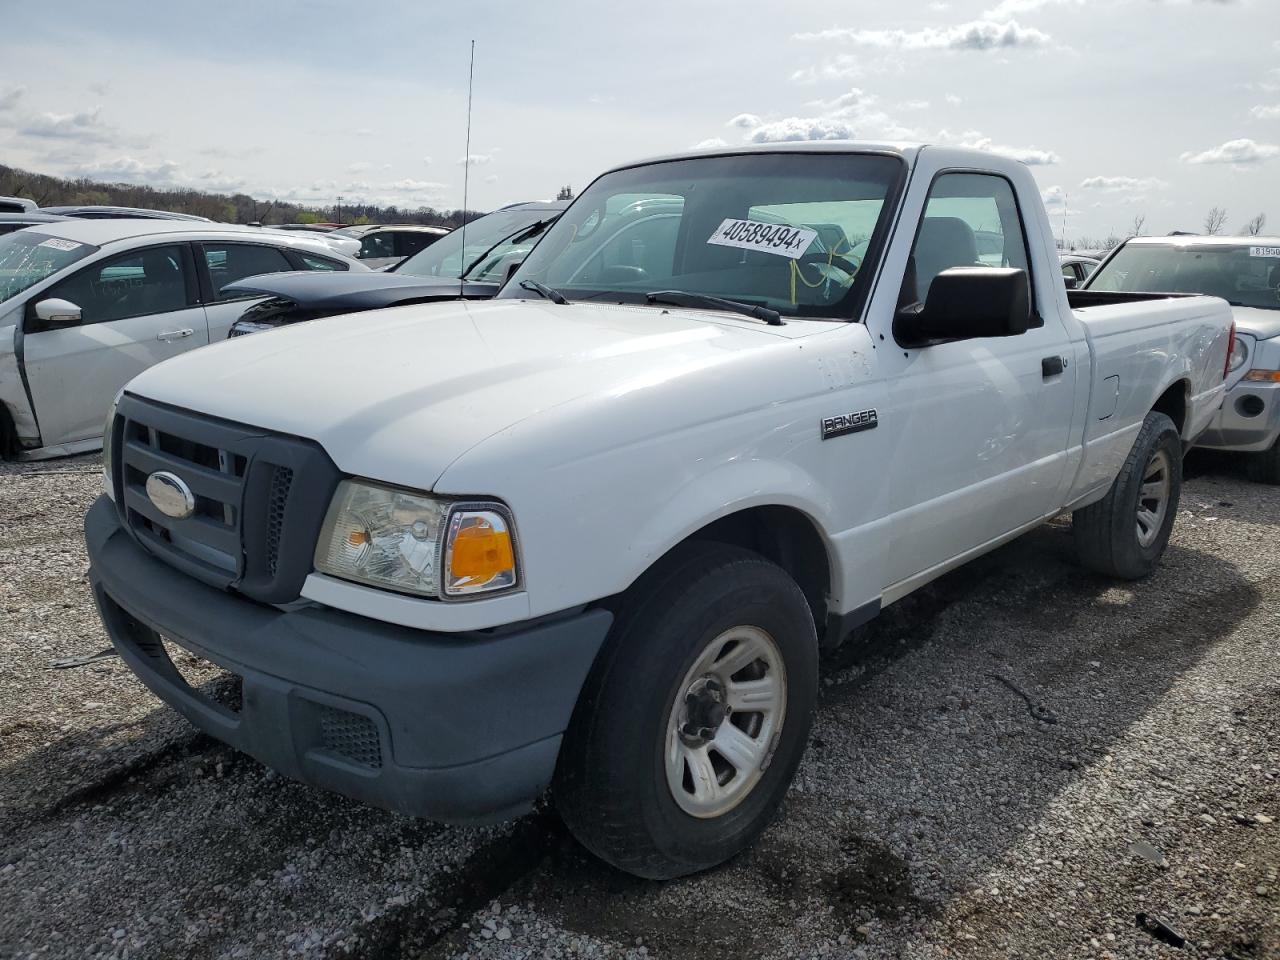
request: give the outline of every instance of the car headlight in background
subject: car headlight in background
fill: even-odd
[[[1248,358],[1248,346],[1245,340],[1241,337],[1237,336],[1234,340],[1230,355],[1228,361],[1227,370],[1228,374],[1239,370],[1244,364]]]
[[[1245,381],[1260,382],[1276,382],[1280,383],[1280,370],[1265,370],[1255,369],[1247,372],[1243,378]]]
[[[102,456],[104,491],[110,499],[115,500],[115,494],[113,482],[112,457],[112,439],[114,422],[118,406],[123,393],[123,388],[116,395],[109,405],[103,431],[103,451]]]
[[[339,485],[325,518],[315,553],[315,568],[322,573],[383,588],[432,597],[465,597],[510,589],[519,583],[515,540],[509,513],[499,504],[449,501],[388,486],[346,479]]]

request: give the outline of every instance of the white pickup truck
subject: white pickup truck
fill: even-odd
[[[1230,308],[1221,299],[1067,292],[1035,181],[1023,165],[974,151],[834,143],[744,148],[670,157],[611,170],[576,198],[493,301],[403,306],[365,315],[357,328],[333,318],[231,341],[160,364],[129,383],[107,425],[106,492],[85,519],[93,592],[119,654],[151,689],[202,729],[292,777],[394,810],[456,823],[501,819],[527,810],[548,787],[573,834],[604,859],[639,876],[671,877],[719,864],[749,843],[778,807],[804,751],[817,691],[819,650],[942,573],[1068,510],[1082,561],[1117,578],[1144,577],[1159,563],[1177,511],[1183,450],[1217,413],[1232,333]],[[224,668],[227,688],[191,687],[166,651],[171,642]]]

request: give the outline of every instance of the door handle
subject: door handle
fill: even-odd
[[[190,328],[185,328],[177,330],[163,332],[156,334],[156,339],[160,341],[170,341],[185,338],[194,335],[194,330]]]
[[[1042,376],[1046,379],[1050,377],[1059,375],[1064,372],[1066,365],[1066,359],[1060,356],[1042,358]]]

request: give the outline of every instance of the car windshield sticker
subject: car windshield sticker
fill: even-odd
[[[1250,257],[1265,258],[1280,258],[1280,246],[1250,246]]]
[[[59,238],[50,238],[41,242],[38,246],[46,247],[65,252],[76,250],[81,244],[77,242]]]
[[[708,240],[708,244],[719,245],[759,251],[798,260],[817,236],[817,231],[809,228],[736,219],[725,219]]]

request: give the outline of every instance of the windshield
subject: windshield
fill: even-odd
[[[0,302],[10,299],[71,264],[96,251],[97,247],[28,230],[20,230],[0,237]]]
[[[851,319],[862,287],[863,265],[872,237],[880,230],[904,168],[897,158],[864,154],[759,153],[662,162],[613,172],[597,180],[577,199],[528,258],[501,296],[528,296],[521,281],[537,281],[573,300],[605,300],[629,303],[646,302],[645,293],[665,291],[711,296],[764,307],[791,315]]]
[[[522,259],[558,212],[541,209],[518,208],[491,213],[467,223],[465,256],[462,247],[462,228],[457,228],[422,251],[401,263],[394,272],[400,275],[457,278],[464,267],[470,267],[465,278],[472,281],[502,283],[509,264]],[[533,229],[540,222],[542,227]]]
[[[1128,244],[1090,276],[1087,289],[1120,292],[1196,293],[1220,297],[1235,305],[1280,310],[1280,246],[1253,244],[1243,241],[1238,245]]]

